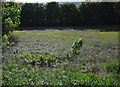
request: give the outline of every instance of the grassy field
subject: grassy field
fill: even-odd
[[[106,65],[113,64],[110,62],[116,63],[118,56],[118,32],[113,31],[105,32],[107,31],[91,30],[93,29],[85,30],[72,30],[74,29],[61,30],[49,29],[51,30],[45,29],[47,30],[32,30],[14,31],[11,35],[18,38],[15,41],[15,45],[11,48],[5,51],[3,54],[3,83],[4,84],[12,85],[17,84],[22,85],[20,84],[39,85],[49,85],[60,85],[67,84],[65,85],[72,84],[80,84],[85,85],[83,84],[90,85],[115,85],[119,84],[117,79],[118,77],[110,72],[107,72],[105,64]],[[57,63],[51,67],[46,67],[48,66],[41,67],[37,65],[33,66],[29,64],[22,64],[21,62],[25,59],[24,55],[29,53],[32,52],[45,52],[49,53],[57,58],[58,58],[63,62]],[[82,38],[83,40],[83,45],[80,49],[80,54],[76,57],[75,57],[70,60],[66,58],[66,53],[68,53],[69,52],[74,41],[79,39]]]

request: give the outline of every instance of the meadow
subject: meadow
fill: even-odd
[[[3,50],[3,82],[2,80],[3,85],[37,85],[62,86],[67,85],[72,87],[74,85],[120,85],[119,80],[119,72],[117,72],[119,64],[118,61],[118,32],[116,31],[101,31],[97,29],[73,30],[75,29],[70,28],[61,30],[55,29],[47,29],[43,30],[23,30],[21,31],[17,30],[12,33],[11,34],[11,40],[13,40],[14,41],[13,46],[8,49]],[[75,40],[79,40],[81,37],[83,42],[82,46],[79,51],[79,55],[75,55],[77,56],[71,58],[67,58],[66,54],[70,51],[71,47]],[[40,63],[43,62],[43,65]],[[31,63],[36,62],[33,64]]]

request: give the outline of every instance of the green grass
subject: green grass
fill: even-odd
[[[17,37],[17,43],[11,48],[7,50],[3,53],[3,58],[5,59],[3,65],[3,77],[6,79],[3,79],[3,84],[36,84],[34,85],[45,84],[57,85],[64,84],[72,84],[70,85],[77,84],[81,85],[79,84],[85,85],[83,84],[94,85],[106,85],[106,84],[110,85],[114,85],[118,84],[118,80],[117,79],[119,75],[114,74],[110,74],[114,72],[111,72],[107,73],[106,71],[105,64],[107,64],[107,61],[112,58],[115,61],[118,57],[118,32],[112,31],[106,32],[102,32],[98,30],[84,30],[82,31],[69,29],[71,30],[49,30],[45,29],[47,30],[33,30],[27,31],[29,30],[18,31],[14,31],[11,35],[15,37]],[[53,55],[63,61],[61,63],[57,63],[54,67],[48,67],[32,66],[28,64],[24,65],[20,62],[27,58],[23,55],[30,53],[31,52],[44,52],[44,51]],[[80,50],[80,54],[76,57],[69,60],[66,57],[66,53],[68,53],[74,41],[79,39],[82,38],[83,40],[83,45],[81,49]],[[14,54],[17,50],[19,54]],[[29,74],[28,78],[24,75]],[[57,70],[59,71],[59,75],[57,75]],[[113,63],[109,63],[109,66],[111,66],[110,64],[113,64]],[[29,80],[31,80],[31,83],[29,83]],[[10,67],[14,67],[10,69],[9,70]],[[91,79],[92,77],[93,75],[93,80]],[[116,64],[116,60],[114,64]],[[9,74],[14,73],[11,75]],[[32,58],[32,56],[29,57]],[[36,59],[39,60],[39,58]],[[6,82],[9,81],[9,83]],[[52,82],[55,81],[55,83]],[[10,63],[12,62],[13,64]],[[14,71],[17,70],[19,71]],[[19,72],[21,73],[16,73]],[[82,75],[83,77],[80,76]]]
[[[62,47],[63,46],[62,45],[66,46],[66,44],[69,49],[70,47],[74,41],[80,39],[78,38],[83,38],[84,42],[85,42],[84,45],[94,45],[94,43],[99,42],[100,45],[104,44],[106,42],[107,44],[116,45],[118,44],[118,32],[100,32],[96,30],[87,30],[83,31],[73,30],[47,30],[43,31],[42,30],[38,31],[14,31],[13,35],[17,36],[18,38],[19,36],[19,40],[22,42],[26,43],[27,41],[31,43],[27,43],[28,45],[32,45],[30,44],[37,46],[34,44],[42,45],[37,47],[40,48],[42,46],[43,48],[45,44],[46,45],[48,43],[47,47],[48,46],[57,45],[61,46],[61,47],[58,47],[60,48],[56,50],[58,50]],[[88,41],[90,42],[87,42]]]

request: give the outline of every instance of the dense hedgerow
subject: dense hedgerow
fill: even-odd
[[[119,5],[120,7],[120,2],[87,2],[83,2],[78,5],[76,5],[73,3],[66,3],[60,4],[57,2],[50,2],[46,4],[30,3],[25,3],[22,8],[21,19],[21,26],[24,27],[31,27],[48,26],[72,26],[91,25],[109,25],[113,24],[114,25],[118,25],[120,23],[119,19],[120,11]]]

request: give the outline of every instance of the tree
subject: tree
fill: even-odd
[[[34,8],[33,4],[29,3],[27,3],[22,6],[22,11],[20,15],[21,17],[21,25],[25,27],[32,26],[33,26],[33,21],[34,17],[33,13],[34,15]]]
[[[119,21],[120,17],[120,2],[114,2],[113,7],[114,12],[113,15],[113,20],[111,20],[115,23],[113,24],[118,24],[119,26],[120,22],[120,19]]]
[[[60,20],[59,22],[60,14],[60,10],[58,2],[49,2],[51,3],[47,3],[46,6],[46,15],[47,23],[48,27],[49,25],[53,26],[59,24]]]
[[[33,5],[34,7],[34,11],[33,15],[34,17],[33,18],[34,26],[41,26],[45,25],[45,16],[46,16],[45,12],[45,8],[43,4],[39,4],[37,3]]]
[[[11,31],[12,32],[20,23],[20,14],[22,9],[21,8],[22,5],[19,3],[20,4],[13,2],[2,2],[2,35],[4,36],[5,35],[9,35]]]
[[[88,26],[101,25],[105,25],[118,24],[120,22],[119,19],[120,10],[119,9],[119,1],[118,3],[116,2],[112,3],[114,2],[82,2],[78,5],[76,5],[73,3],[66,3],[60,4],[57,2],[50,2],[46,4],[31,3],[27,3],[21,8],[23,9],[21,15],[21,26],[25,27],[29,27],[34,26],[34,27],[45,26],[76,26]]]
[[[95,2],[85,2],[87,3],[84,2],[80,4],[79,7],[79,23],[82,25],[91,25],[95,24],[95,19],[97,15],[95,14],[96,12],[95,13],[96,6],[95,8],[96,4]]]
[[[77,21],[78,11],[78,10],[75,4],[71,3],[66,3],[61,5],[62,15],[61,13],[62,16],[61,21],[63,24],[64,25],[75,25]]]

